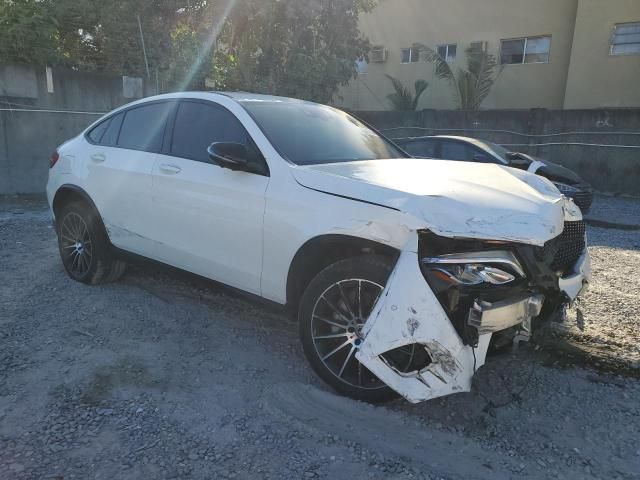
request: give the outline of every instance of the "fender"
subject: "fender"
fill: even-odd
[[[71,194],[79,196],[85,201],[96,214],[100,220],[102,227],[106,230],[103,219],[98,209],[89,194],[82,188],[74,184],[63,184],[57,189],[53,199],[51,207],[54,218],[54,224],[56,214],[62,206],[62,202],[65,194],[69,195]]]

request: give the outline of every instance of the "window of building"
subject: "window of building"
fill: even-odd
[[[640,22],[634,22],[615,25],[610,47],[610,55],[621,55],[640,54]]]
[[[551,36],[540,36],[536,37],[529,37],[505,40],[501,40],[501,63],[504,64],[544,63],[548,63],[551,43]]]
[[[420,52],[419,49],[411,47],[413,48],[405,48],[401,49],[401,57],[402,55],[401,63],[414,63],[419,61]]]
[[[470,43],[470,50],[475,53],[482,53],[487,51],[487,42],[485,41],[475,41]]]
[[[437,54],[447,62],[455,61],[457,50],[457,44],[446,44],[444,45],[437,45]]]

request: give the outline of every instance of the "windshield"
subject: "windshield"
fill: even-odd
[[[253,117],[278,152],[290,161],[298,165],[305,165],[380,159],[403,158],[407,156],[387,140],[353,117],[342,111],[330,107],[317,104],[297,102],[243,102],[243,106]]]
[[[509,163],[509,158],[508,160],[507,155],[510,151],[500,145],[495,144],[495,143],[483,141],[484,145],[495,154],[498,156],[507,163]]]

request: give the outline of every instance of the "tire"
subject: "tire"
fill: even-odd
[[[298,315],[300,336],[305,355],[316,374],[339,393],[357,400],[373,403],[387,402],[398,397],[396,393],[357,361],[354,356],[360,342],[360,330],[383,289],[394,265],[388,258],[375,255],[364,255],[336,262],[322,270],[310,283],[301,298]]]
[[[101,220],[95,211],[84,202],[75,202],[64,206],[56,217],[56,227],[60,257],[66,272],[73,280],[90,285],[95,285],[114,281],[121,277],[125,270],[127,264],[113,255],[113,250]]]

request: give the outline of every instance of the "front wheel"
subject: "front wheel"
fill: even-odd
[[[327,383],[339,392],[352,398],[373,403],[389,401],[398,395],[358,361],[355,356],[362,341],[362,329],[383,290],[393,266],[390,260],[382,256],[369,255],[351,258],[334,263],[320,272],[311,282],[304,293],[299,308],[299,322],[300,336],[305,354],[315,372]]]

